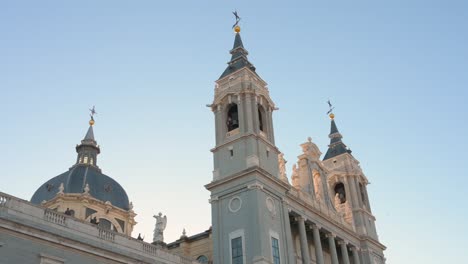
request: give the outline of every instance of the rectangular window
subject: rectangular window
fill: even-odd
[[[243,264],[243,260],[242,237],[238,237],[231,240],[232,258],[232,264]]]
[[[277,238],[271,237],[272,248],[273,260],[273,264],[280,264],[280,255],[279,246],[279,242]]]

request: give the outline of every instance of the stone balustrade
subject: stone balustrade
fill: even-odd
[[[64,225],[66,224],[66,218],[63,214],[47,209],[45,209],[44,212],[44,219],[49,222],[50,222],[65,226]]]
[[[114,241],[115,239],[115,232],[105,229],[98,227],[97,226],[98,230],[98,234],[99,238],[110,241]]]
[[[4,195],[0,193],[0,207],[4,207],[8,204],[7,203],[9,200],[10,199],[9,196]]]

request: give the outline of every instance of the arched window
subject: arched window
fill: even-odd
[[[88,157],[86,156],[84,156],[83,163],[87,164],[88,162]]]
[[[94,159],[92,158],[90,158],[90,164],[93,165],[94,165]]]
[[[227,123],[228,132],[233,130],[239,127],[238,110],[237,104],[231,104],[228,110],[227,114],[227,118],[226,125]]]
[[[364,187],[361,183],[359,183],[359,187],[362,201],[364,206],[367,204],[366,201],[366,197]]]
[[[340,182],[336,184],[334,188],[335,193],[335,197],[338,197],[340,202],[340,204],[342,204],[346,202],[346,197],[345,188],[343,183]]]
[[[259,127],[260,131],[264,131],[263,115],[261,110],[260,107],[261,109],[260,105],[258,109],[259,123]]]
[[[206,256],[202,255],[197,258],[197,262],[202,263],[208,263],[208,258]]]

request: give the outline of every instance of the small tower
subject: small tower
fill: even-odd
[[[323,162],[325,166],[329,171],[328,180],[331,195],[337,210],[348,216],[347,220],[354,225],[355,231],[363,237],[361,246],[363,259],[369,259],[364,263],[371,263],[371,251],[375,254],[379,255],[383,258],[383,251],[385,247],[379,243],[375,223],[375,218],[372,214],[366,187],[369,182],[361,169],[359,165],[359,161],[353,157],[352,152],[342,141],[342,136],[339,132],[335,120],[335,116],[332,112],[330,115],[331,123],[331,128],[329,136],[330,142],[328,149],[324,157]]]
[[[92,115],[89,123],[89,127],[87,132],[84,138],[79,145],[76,146],[76,150],[78,154],[77,157],[77,164],[87,164],[98,168],[97,163],[97,155],[100,154],[100,148],[95,140],[94,135],[93,127],[95,122]]]
[[[285,179],[280,177],[278,160],[280,152],[275,145],[272,114],[276,106],[270,97],[267,85],[256,72],[255,68],[247,57],[248,53],[243,44],[240,33],[240,26],[235,26],[235,36],[233,48],[230,52],[232,56],[225,70],[216,82],[214,98],[211,108],[215,116],[216,144],[212,150],[214,159],[213,181],[205,186],[211,193],[214,256],[213,263],[259,263],[275,254],[288,255],[283,247],[271,247],[280,240],[282,244],[286,239],[283,230],[285,226],[289,227],[289,218],[285,217],[282,200],[289,185]],[[241,258],[243,262],[235,262]]]

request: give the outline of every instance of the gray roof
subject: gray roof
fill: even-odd
[[[93,126],[90,126],[85,136],[84,140],[91,141],[95,141],[93,129]]]
[[[56,196],[59,187],[63,182],[64,186],[64,193],[74,193],[81,194],[87,182],[90,189],[89,194],[95,198],[102,201],[110,201],[113,205],[125,210],[129,210],[129,200],[125,191],[122,186],[110,177],[104,174],[97,168],[91,165],[77,164],[71,168],[66,172],[59,175],[49,180],[39,187],[39,188],[34,194],[31,199],[31,203],[39,204],[45,200],[50,200]]]
[[[232,54],[230,62],[228,62],[228,66],[219,78],[220,79],[237,71],[245,67],[247,67],[254,72],[256,70],[252,63],[249,62],[247,58],[248,53],[246,49],[244,48],[240,34],[241,33],[236,33],[235,39],[234,43],[233,48],[230,52]]]
[[[331,122],[331,127],[329,136],[330,140],[330,144],[328,149],[323,159],[324,160],[326,160],[337,156],[342,154],[347,153],[351,154],[352,151],[346,147],[346,146],[342,141],[342,136],[339,132],[338,130],[334,119],[332,119]]]

